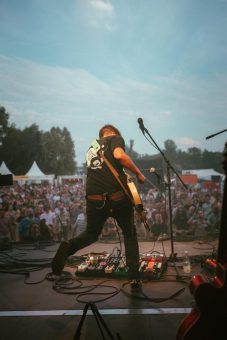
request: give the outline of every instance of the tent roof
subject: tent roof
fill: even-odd
[[[11,174],[13,173],[9,170],[4,161],[2,161],[2,163],[0,167],[0,174],[4,175]]]
[[[30,169],[26,174],[26,176],[32,177],[37,176],[45,176],[45,175],[40,169],[35,161],[34,161]]]
[[[225,176],[221,173],[218,172],[213,169],[196,169],[192,170],[184,170],[183,169],[182,174],[193,174],[197,175],[199,179],[202,179],[207,180],[211,179],[211,176],[220,176],[222,179],[223,181]]]

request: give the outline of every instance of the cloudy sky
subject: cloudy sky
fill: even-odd
[[[120,130],[128,145],[130,139],[135,139],[134,149],[141,154],[146,153],[153,154],[157,152],[142,134],[138,126],[137,120],[140,116],[152,137],[161,149],[165,140],[172,139],[182,151],[194,146],[212,151],[222,151],[227,140],[227,131],[207,141],[206,136],[227,129],[227,0],[56,0],[0,0],[0,105],[5,107],[10,114],[10,122],[14,122],[19,129],[35,123],[44,131],[54,126],[68,127],[75,144],[78,165],[84,162],[84,155],[91,141],[96,138],[100,127],[107,123],[115,124]]]

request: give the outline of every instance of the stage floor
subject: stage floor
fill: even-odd
[[[216,248],[218,242],[214,241],[208,243],[195,241],[191,242],[176,242],[172,244],[170,240],[160,242],[139,242],[141,254],[156,252],[166,255],[167,261],[167,269],[159,280],[144,280],[141,293],[132,294],[126,278],[90,277],[76,276],[74,264],[65,267],[63,279],[57,284],[51,274],[50,263],[59,244],[40,246],[34,245],[14,244],[12,249],[1,251],[1,268],[5,268],[6,272],[0,272],[0,289],[1,293],[0,306],[0,340],[26,339],[24,340],[75,339],[97,340],[102,339],[143,340],[170,340],[175,339],[180,322],[190,311],[194,300],[188,288],[192,275],[201,272],[201,259],[210,256]],[[111,243],[97,242],[75,254],[79,256],[93,252],[98,253],[105,252],[110,253],[119,247],[119,243]],[[191,274],[184,275],[181,265],[180,259],[186,249],[192,257],[192,270]],[[82,325],[80,337],[75,335],[79,330],[79,324],[86,307],[88,309]],[[101,330],[106,327],[109,335],[104,330],[104,338],[101,333],[98,324],[99,319],[103,326]],[[169,258],[173,251],[176,255],[175,265]]]

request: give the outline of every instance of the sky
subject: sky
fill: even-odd
[[[10,122],[22,129],[36,123],[44,132],[54,126],[65,127],[69,130],[75,145],[77,164],[81,165],[85,160],[85,154],[92,141],[97,138],[100,127],[108,123],[115,125],[121,132],[128,146],[130,140],[134,139],[134,150],[140,154],[156,154],[157,150],[152,146],[139,129],[138,118],[142,118],[146,129],[159,148],[163,149],[165,140],[172,139],[176,144],[178,149],[185,150],[192,147],[222,152],[227,138],[227,131],[209,139],[205,137],[227,129],[227,0],[54,0],[0,0],[0,106],[4,106],[10,115]]]

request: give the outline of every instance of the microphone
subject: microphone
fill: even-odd
[[[141,130],[144,135],[145,129],[143,122],[143,119],[142,118],[138,118],[137,123],[138,121],[139,127]]]
[[[156,168],[152,167],[149,169],[150,174],[151,173],[154,173],[157,177],[160,183],[161,179],[162,180],[161,176],[157,173]]]

